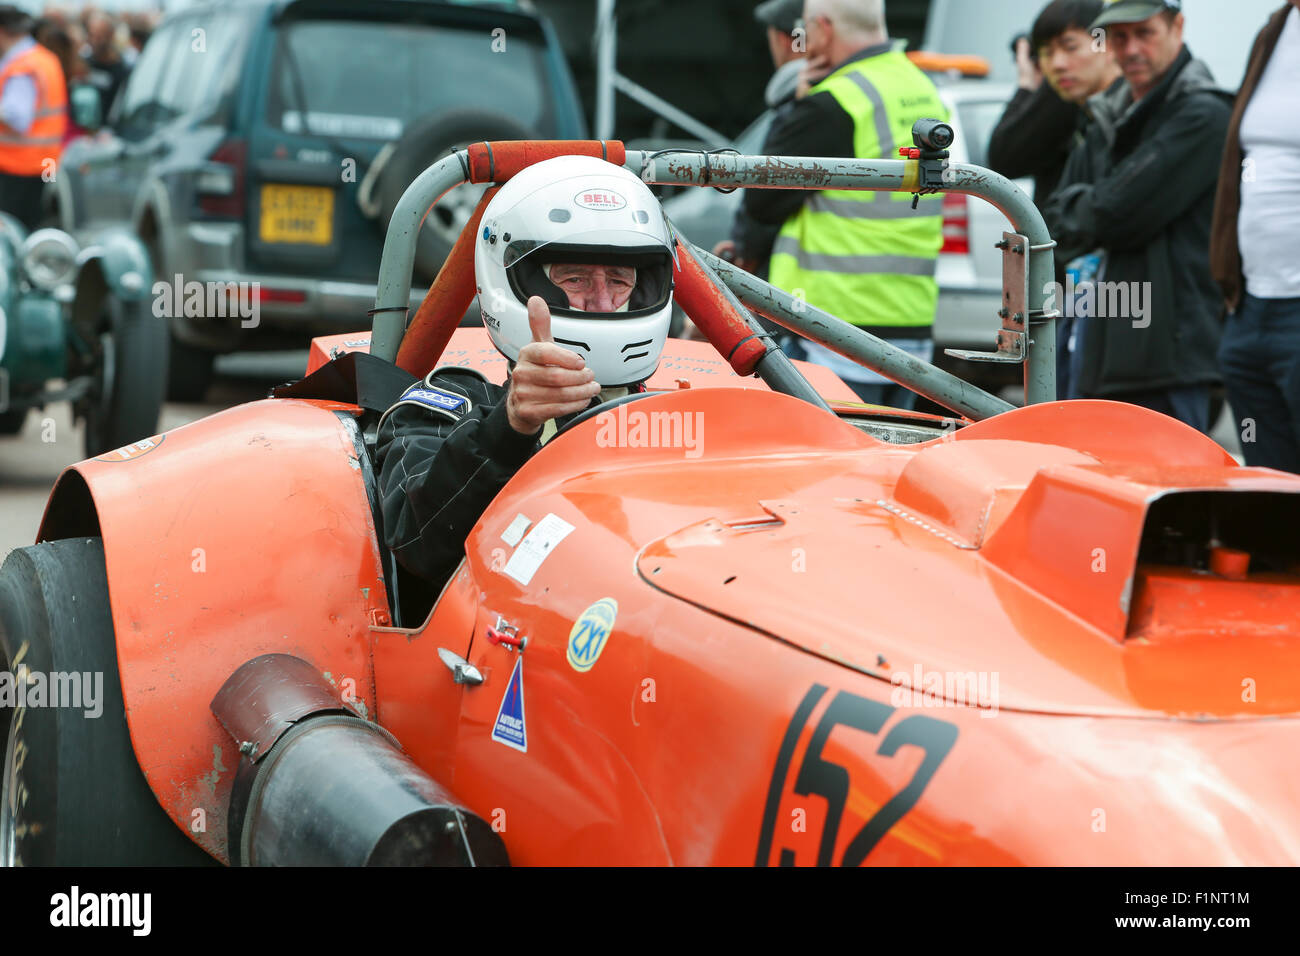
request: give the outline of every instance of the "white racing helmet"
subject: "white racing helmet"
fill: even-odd
[[[517,361],[521,349],[532,341],[526,303],[533,294],[542,297],[550,307],[554,342],[581,354],[597,381],[606,388],[644,381],[655,371],[670,327],[674,240],[656,197],[642,180],[626,169],[592,157],[558,157],[532,165],[505,183],[487,206],[476,242],[475,270],[480,306],[492,342],[512,362]],[[570,307],[566,293],[549,279],[549,266],[556,263],[630,266],[636,269],[636,284],[626,305],[615,312],[589,312]]]

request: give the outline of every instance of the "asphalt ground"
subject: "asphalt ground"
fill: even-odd
[[[50,490],[64,468],[82,459],[82,427],[73,424],[68,403],[58,403],[29,416],[20,435],[0,438],[0,560],[14,548],[33,544]],[[306,351],[294,352],[260,353],[225,356],[218,360],[217,376],[204,404],[168,404],[164,410],[161,432],[186,424],[228,407],[263,398],[269,387],[300,377],[305,369]],[[1226,409],[1211,436],[1240,460],[1240,444],[1232,423],[1231,409]],[[1002,396],[1013,402],[1020,399],[1010,389]]]

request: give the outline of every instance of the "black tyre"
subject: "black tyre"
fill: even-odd
[[[377,191],[380,207],[379,224],[386,230],[399,199],[411,182],[430,165],[454,150],[475,142],[536,139],[534,132],[507,115],[467,109],[427,116],[409,125],[379,176]],[[455,188],[431,209],[417,242],[415,275],[426,283],[432,282],[485,189],[465,184]]]
[[[209,350],[183,343],[172,334],[170,341],[167,393],[168,400],[177,402],[196,403],[203,401],[214,377],[214,362],[217,354]]]
[[[169,335],[167,323],[152,314],[148,301],[125,303],[110,294],[105,302],[105,315],[100,338],[94,397],[84,405],[86,456],[93,457],[156,434],[165,397],[169,360]]]
[[[15,549],[0,567],[0,654],[10,672],[46,675],[47,692],[53,685],[49,675],[92,674],[90,683],[82,680],[80,706],[47,706],[4,706],[0,711],[6,753],[0,796],[0,862],[17,865],[190,865],[214,862],[165,814],[140,770],[130,743],[117,664],[102,542],[99,538],[79,538]],[[96,674],[103,675],[99,691],[92,686]]]

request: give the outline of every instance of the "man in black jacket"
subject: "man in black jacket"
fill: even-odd
[[[1017,43],[1018,89],[991,136],[988,153],[988,167],[1010,178],[1034,177],[1034,201],[1041,209],[1056,189],[1071,151],[1084,137],[1087,114],[1083,108],[1088,99],[1124,81],[1118,66],[1099,38],[1105,33],[1088,31],[1091,24],[1103,10],[1102,0],[1053,0],[1038,14],[1029,39]],[[1074,316],[1065,315],[1057,323],[1057,396],[1062,399],[1076,397],[1079,360]],[[1059,256],[1055,259],[1056,281],[1064,286],[1067,281],[1066,264]]]
[[[1090,97],[1106,90],[1122,76],[1112,57],[1089,31],[1090,24],[1103,10],[1102,0],[1053,0],[1037,16],[1029,38],[1017,42],[1018,88],[990,138],[987,157],[989,168],[1010,178],[1034,177],[1034,201],[1041,207],[1055,190],[1078,135],[1084,118],[1081,107]]]
[[[1087,316],[1078,389],[1083,397],[1128,401],[1173,416],[1204,432],[1209,428],[1210,387],[1221,381],[1216,359],[1220,331],[1218,291],[1210,275],[1208,260],[1209,233],[1218,171],[1231,108],[1231,97],[1217,88],[1208,68],[1182,44],[1183,22],[1179,0],[1115,0],[1092,25],[1107,29],[1107,39],[1126,80],[1088,102],[1093,121],[1084,141],[1072,152],[1058,189],[1043,212],[1062,261],[1095,262],[1095,285],[1057,291],[1057,306]]]
[[[1052,0],[1036,19],[1029,39],[1018,42],[1015,56],[1020,84],[988,142],[988,167],[1009,178],[1034,176],[1034,204],[1042,209],[1057,188],[1070,153],[1083,139],[1088,117],[1083,105],[1091,98],[1124,80],[1112,55],[1097,39],[1106,32],[1090,33],[1088,29],[1104,7],[1100,0]],[[1057,324],[1057,398],[1078,398],[1079,356],[1074,317],[1066,314]],[[1063,287],[1066,283],[1066,263],[1057,255],[1055,276]]]

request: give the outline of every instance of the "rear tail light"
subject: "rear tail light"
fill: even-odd
[[[240,139],[229,139],[222,142],[209,157],[207,163],[196,178],[196,190],[199,210],[208,215],[226,218],[243,219],[246,208],[246,183],[247,143]]]
[[[963,194],[950,194],[944,196],[942,204],[942,222],[943,242],[941,254],[970,254],[969,233],[969,217],[967,197]]]
[[[306,302],[306,294],[304,290],[281,289],[268,288],[260,285],[258,291],[258,302],[266,302],[296,304],[302,304]]]

